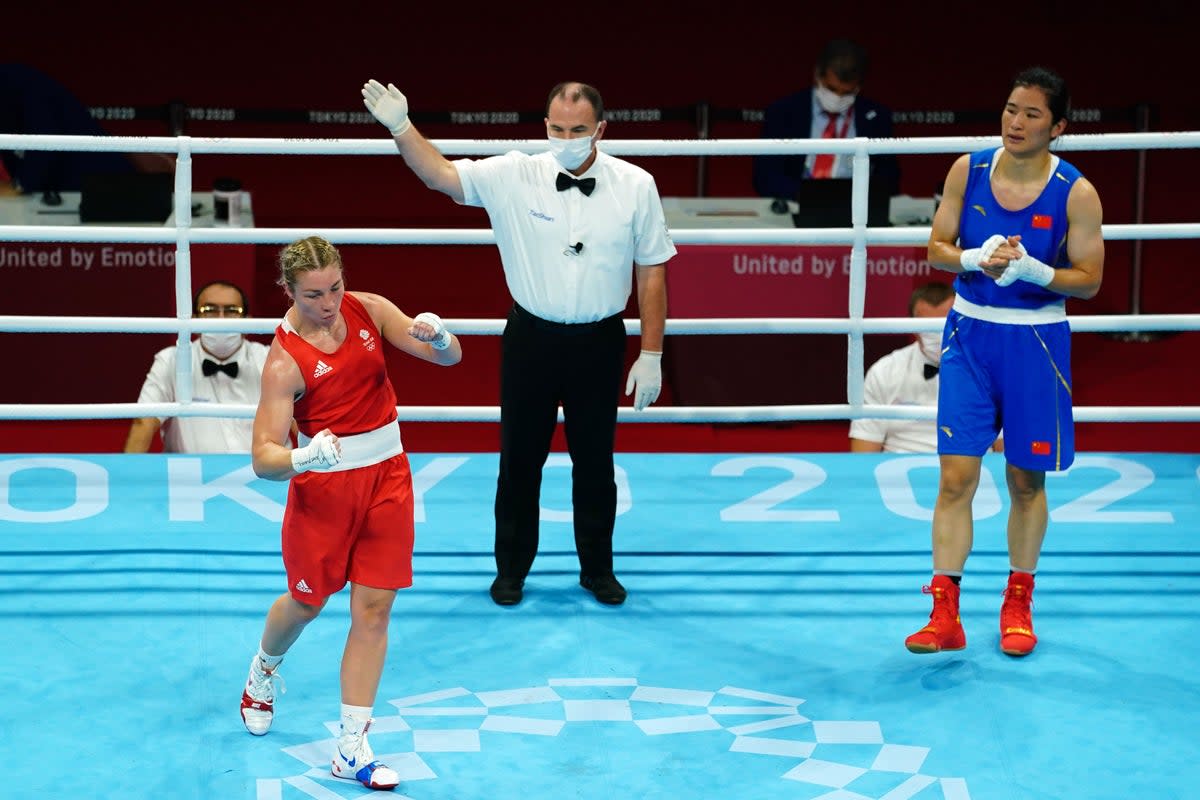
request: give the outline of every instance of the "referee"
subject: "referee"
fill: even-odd
[[[410,123],[406,96],[393,86],[371,80],[361,90],[368,110],[390,131],[405,162],[424,183],[462,204],[486,208],[494,231],[513,304],[502,339],[500,464],[495,507],[497,576],[489,593],[498,605],[515,605],[522,600],[524,581],[537,553],[541,479],[561,404],[572,465],[574,532],[581,569],[580,584],[604,604],[621,605],[627,593],[614,574],[612,541],[616,507],[613,456],[618,402],[626,336],[622,319],[636,272],[642,350],[627,376],[625,392],[639,411],[657,399],[661,386],[661,357],[666,314],[665,262],[675,255],[654,180],[645,170],[596,150],[607,126],[600,94],[591,86],[569,81],[551,89],[546,108],[547,151],[532,156],[515,151],[484,159],[447,161]]]

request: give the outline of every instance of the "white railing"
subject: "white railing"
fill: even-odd
[[[923,244],[928,240],[929,228],[867,228],[868,161],[871,154],[962,153],[1000,145],[999,136],[910,139],[605,140],[603,150],[616,156],[746,155],[833,153],[853,156],[852,228],[773,230],[754,229],[672,230],[675,242],[706,244],[826,244],[851,246],[847,319],[734,319],[668,320],[667,334],[842,333],[848,334],[847,403],[830,405],[651,408],[641,412],[620,409],[621,422],[732,422],[859,418],[934,418],[934,408],[863,405],[863,335],[871,333],[899,333],[941,329],[940,321],[888,318],[864,319],[867,245],[880,244]],[[391,140],[40,136],[0,134],[0,149],[175,153],[175,227],[0,226],[0,241],[174,243],[176,318],[133,318],[0,316],[0,332],[174,332],[184,347],[196,331],[271,332],[274,320],[201,320],[192,318],[190,244],[231,243],[281,244],[316,233],[338,244],[438,244],[483,245],[495,243],[491,230],[331,228],[191,228],[192,156],[213,154],[392,155],[396,152]],[[178,404],[0,404],[0,419],[125,418],[143,416],[253,416],[252,406],[191,404],[191,359],[177,359]],[[1065,135],[1055,143],[1055,152],[1200,148],[1200,132]],[[1074,332],[1190,330],[1200,328],[1200,315],[1136,315],[1072,318]],[[1078,421],[1200,421],[1200,407],[1083,407],[1075,410]],[[1104,237],[1111,240],[1200,239],[1200,222],[1151,225],[1104,225]],[[539,140],[436,140],[432,143],[445,155],[491,155],[510,151],[539,152],[546,144]],[[418,421],[498,421],[498,407],[400,407],[402,419]],[[497,335],[504,325],[501,320],[449,320],[452,329],[461,334]],[[626,321],[627,332],[637,334],[638,321]]]

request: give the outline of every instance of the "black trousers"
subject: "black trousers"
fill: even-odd
[[[515,304],[508,317],[502,339],[500,460],[495,507],[495,554],[498,576],[523,579],[530,570],[538,549],[541,480],[557,421],[558,405],[562,404],[566,439],[572,463],[572,500],[575,542],[582,573],[593,577],[613,573],[613,532],[616,510],[616,491],[613,460],[618,402],[627,336],[620,315],[593,323],[568,325],[542,320]]]

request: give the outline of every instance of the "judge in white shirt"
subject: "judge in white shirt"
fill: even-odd
[[[191,359],[192,399],[198,403],[239,404],[256,405],[259,401],[262,370],[269,348],[263,344],[247,340],[240,332],[202,334],[191,342],[188,355]],[[253,418],[187,417],[170,418],[146,417],[133,420],[124,449],[125,453],[144,453],[149,451],[156,434],[161,433],[163,451],[169,453],[249,453],[251,449]],[[216,281],[201,287],[194,300],[194,316],[201,318],[246,317],[248,312],[244,291],[230,282]],[[138,403],[176,403],[176,365],[178,346],[172,346],[157,352],[139,395]]]
[[[937,406],[939,384],[938,373],[942,348],[942,331],[917,333],[915,341],[880,358],[867,372],[864,385],[864,403],[870,405]],[[850,452],[877,453],[937,453],[936,420],[888,419],[857,419],[850,422]],[[953,288],[947,284],[933,282],[917,286],[909,300],[909,316],[916,318],[939,318],[944,320],[953,304],[955,296]],[[999,451],[1003,448],[998,438],[992,449]]]

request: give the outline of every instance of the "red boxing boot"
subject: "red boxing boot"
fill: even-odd
[[[1033,631],[1031,606],[1034,577],[1031,573],[1013,572],[1009,578],[1000,615],[1000,650],[1011,656],[1025,656],[1032,652],[1038,640]]]
[[[905,645],[909,651],[922,654],[965,649],[966,643],[965,635],[959,615],[960,587],[945,575],[935,575],[930,585],[924,586],[922,591],[927,594],[932,594],[934,599],[929,624],[906,639]]]

